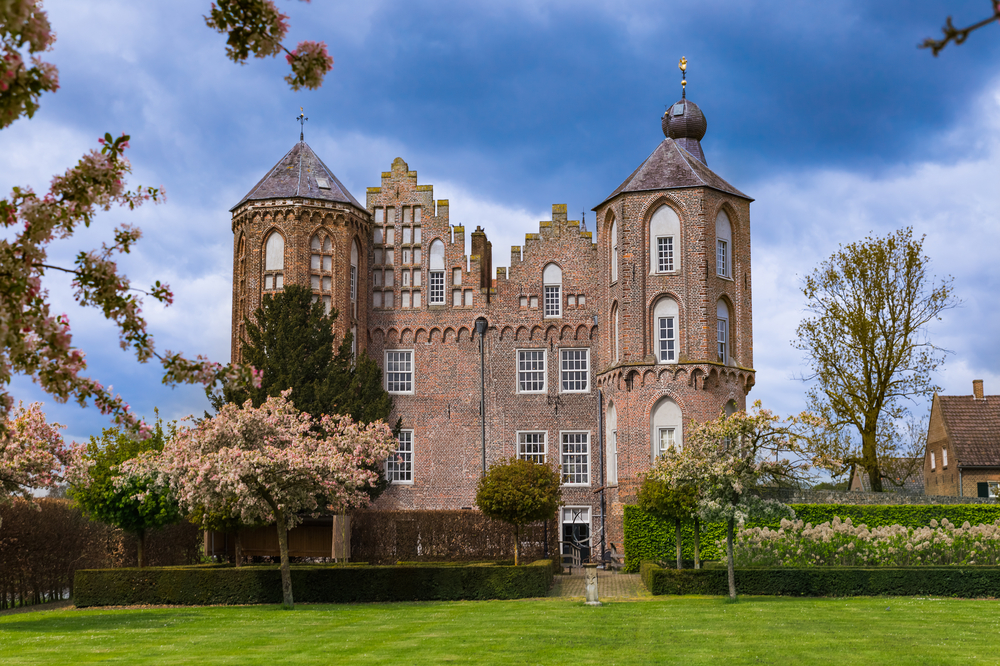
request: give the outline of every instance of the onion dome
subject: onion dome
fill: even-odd
[[[705,136],[707,128],[707,122],[703,113],[695,103],[683,98],[667,109],[662,118],[661,125],[665,137],[673,140],[705,164],[707,163],[700,145],[700,140]]]

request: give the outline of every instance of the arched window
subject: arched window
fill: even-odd
[[[674,299],[667,297],[662,297],[655,303],[653,316],[657,361],[661,363],[676,363],[678,354],[678,342],[677,338],[678,324],[678,305]]]
[[[735,400],[730,399],[724,406],[724,413],[727,418],[739,411],[738,406]]]
[[[265,244],[264,279],[264,290],[281,290],[283,287],[283,273],[284,251],[285,242],[283,237],[279,232],[275,231],[268,236]]]
[[[617,433],[617,411],[613,402],[609,402],[606,414],[606,462],[607,466],[606,481],[608,485],[617,485],[618,481],[618,456]]]
[[[620,359],[620,344],[619,335],[620,331],[619,322],[619,310],[616,303],[612,309],[613,330],[612,341],[612,357],[615,363],[618,363]]]
[[[728,306],[725,301],[720,299],[717,304],[717,339],[718,347],[717,354],[719,363],[728,364],[731,357],[731,350],[729,345],[730,339],[730,318]]]
[[[719,211],[716,222],[717,256],[717,274],[722,277],[732,278],[732,260],[731,256],[732,240],[732,230],[731,223],[725,211]]]
[[[246,250],[246,241],[245,236],[241,236],[237,248],[237,274],[236,279],[237,283],[236,304],[236,327],[237,349],[239,349],[239,344],[244,338],[244,334],[245,318],[247,313],[246,298],[247,294],[246,289],[246,267],[247,263]]]
[[[680,221],[676,213],[671,207],[664,205],[656,210],[650,221],[650,273],[670,273],[679,270],[679,262],[678,245],[680,237]]]
[[[543,270],[543,295],[544,317],[561,317],[561,301],[562,269],[556,263],[548,263]]]
[[[429,305],[443,305],[445,302],[445,250],[443,242],[438,238],[431,243],[430,252],[429,297]]]
[[[332,280],[333,274],[333,259],[334,249],[332,240],[327,233],[321,231],[313,236],[310,243],[311,251],[310,271],[311,287],[313,293],[312,302],[322,301],[325,314],[330,314],[332,308],[333,284]]]
[[[611,282],[613,283],[617,281],[618,277],[618,265],[619,261],[618,240],[618,229],[617,220],[612,222],[610,230],[610,262]]]
[[[679,450],[683,447],[682,414],[680,408],[677,403],[668,397],[664,397],[654,407],[651,420],[651,452],[653,461],[672,447]]]
[[[353,316],[357,317],[357,302],[358,280],[358,269],[359,253],[356,240],[352,240],[350,263],[350,296],[352,312]]]

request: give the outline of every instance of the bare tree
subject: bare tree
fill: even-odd
[[[795,346],[809,354],[811,374],[803,378],[814,383],[807,393],[812,411],[827,423],[827,436],[814,439],[814,446],[842,470],[858,466],[867,471],[874,491],[883,492],[883,479],[892,478],[887,459],[902,457],[898,442],[894,441],[895,425],[907,415],[905,401],[927,396],[938,390],[930,376],[943,362],[946,351],[929,342],[926,326],[957,304],[950,277],[937,282],[927,274],[929,258],[922,254],[923,237],[914,240],[910,226],[883,237],[871,237],[841,248],[806,278],[803,289],[809,315],[799,324]],[[860,443],[851,435],[856,429]]]
[[[994,22],[1000,23],[1000,0],[990,0],[992,15],[976,23],[963,28],[957,28],[953,25],[951,16],[947,17],[946,23],[942,30],[944,37],[938,41],[932,38],[927,38],[917,47],[930,49],[935,57],[952,41],[957,45],[964,43],[970,33],[987,25]]]

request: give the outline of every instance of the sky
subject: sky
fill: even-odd
[[[76,253],[109,240],[116,223],[140,225],[144,240],[118,264],[139,288],[164,280],[174,289],[175,304],[167,309],[147,299],[144,311],[157,348],[229,361],[233,205],[298,141],[298,107],[305,107],[307,142],[359,200],[398,156],[442,199],[449,199],[452,223],[485,227],[499,267],[559,202],[594,228],[591,210],[637,167],[661,140],[660,114],[680,96],[678,59],[688,58],[688,94],[707,116],[708,132],[702,143],[710,168],[755,200],[751,207],[755,386],[749,397],[784,415],[804,409],[806,358],[790,344],[805,313],[802,280],[842,245],[912,225],[938,279],[951,279],[960,303],[929,329],[931,340],[952,353],[934,378],[945,394],[970,395],[972,378],[983,378],[988,394],[1000,393],[1000,270],[1000,25],[989,25],[936,57],[915,46],[927,36],[937,37],[947,15],[962,27],[990,14],[989,1],[920,0],[906,3],[764,1],[731,2],[510,0],[493,2],[277,0],[290,19],[289,48],[302,39],[325,41],[336,64],[319,91],[290,91],[283,57],[237,65],[225,58],[225,38],[203,25],[210,0],[45,0],[58,40],[46,59],[60,67],[60,90],[44,96],[37,114],[0,131],[0,192],[27,185],[41,191],[109,131],[131,135],[132,183],[165,187],[167,203],[101,213],[93,227],[51,246],[50,259],[68,266]],[[88,373],[121,394],[141,416],[172,419],[202,412],[209,406],[200,387],[163,387],[158,364],[141,364],[118,346],[117,332],[96,312],[75,306],[68,280],[58,274],[46,279],[54,311],[70,315],[75,344],[87,353]],[[84,440],[110,424],[96,409],[56,403],[24,376],[11,384],[15,399],[44,402],[49,418],[66,425],[66,439]],[[911,407],[919,417],[930,405],[921,399]]]

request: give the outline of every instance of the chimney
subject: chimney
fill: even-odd
[[[974,379],[973,382],[973,396],[975,400],[983,400],[984,396],[983,379]]]

